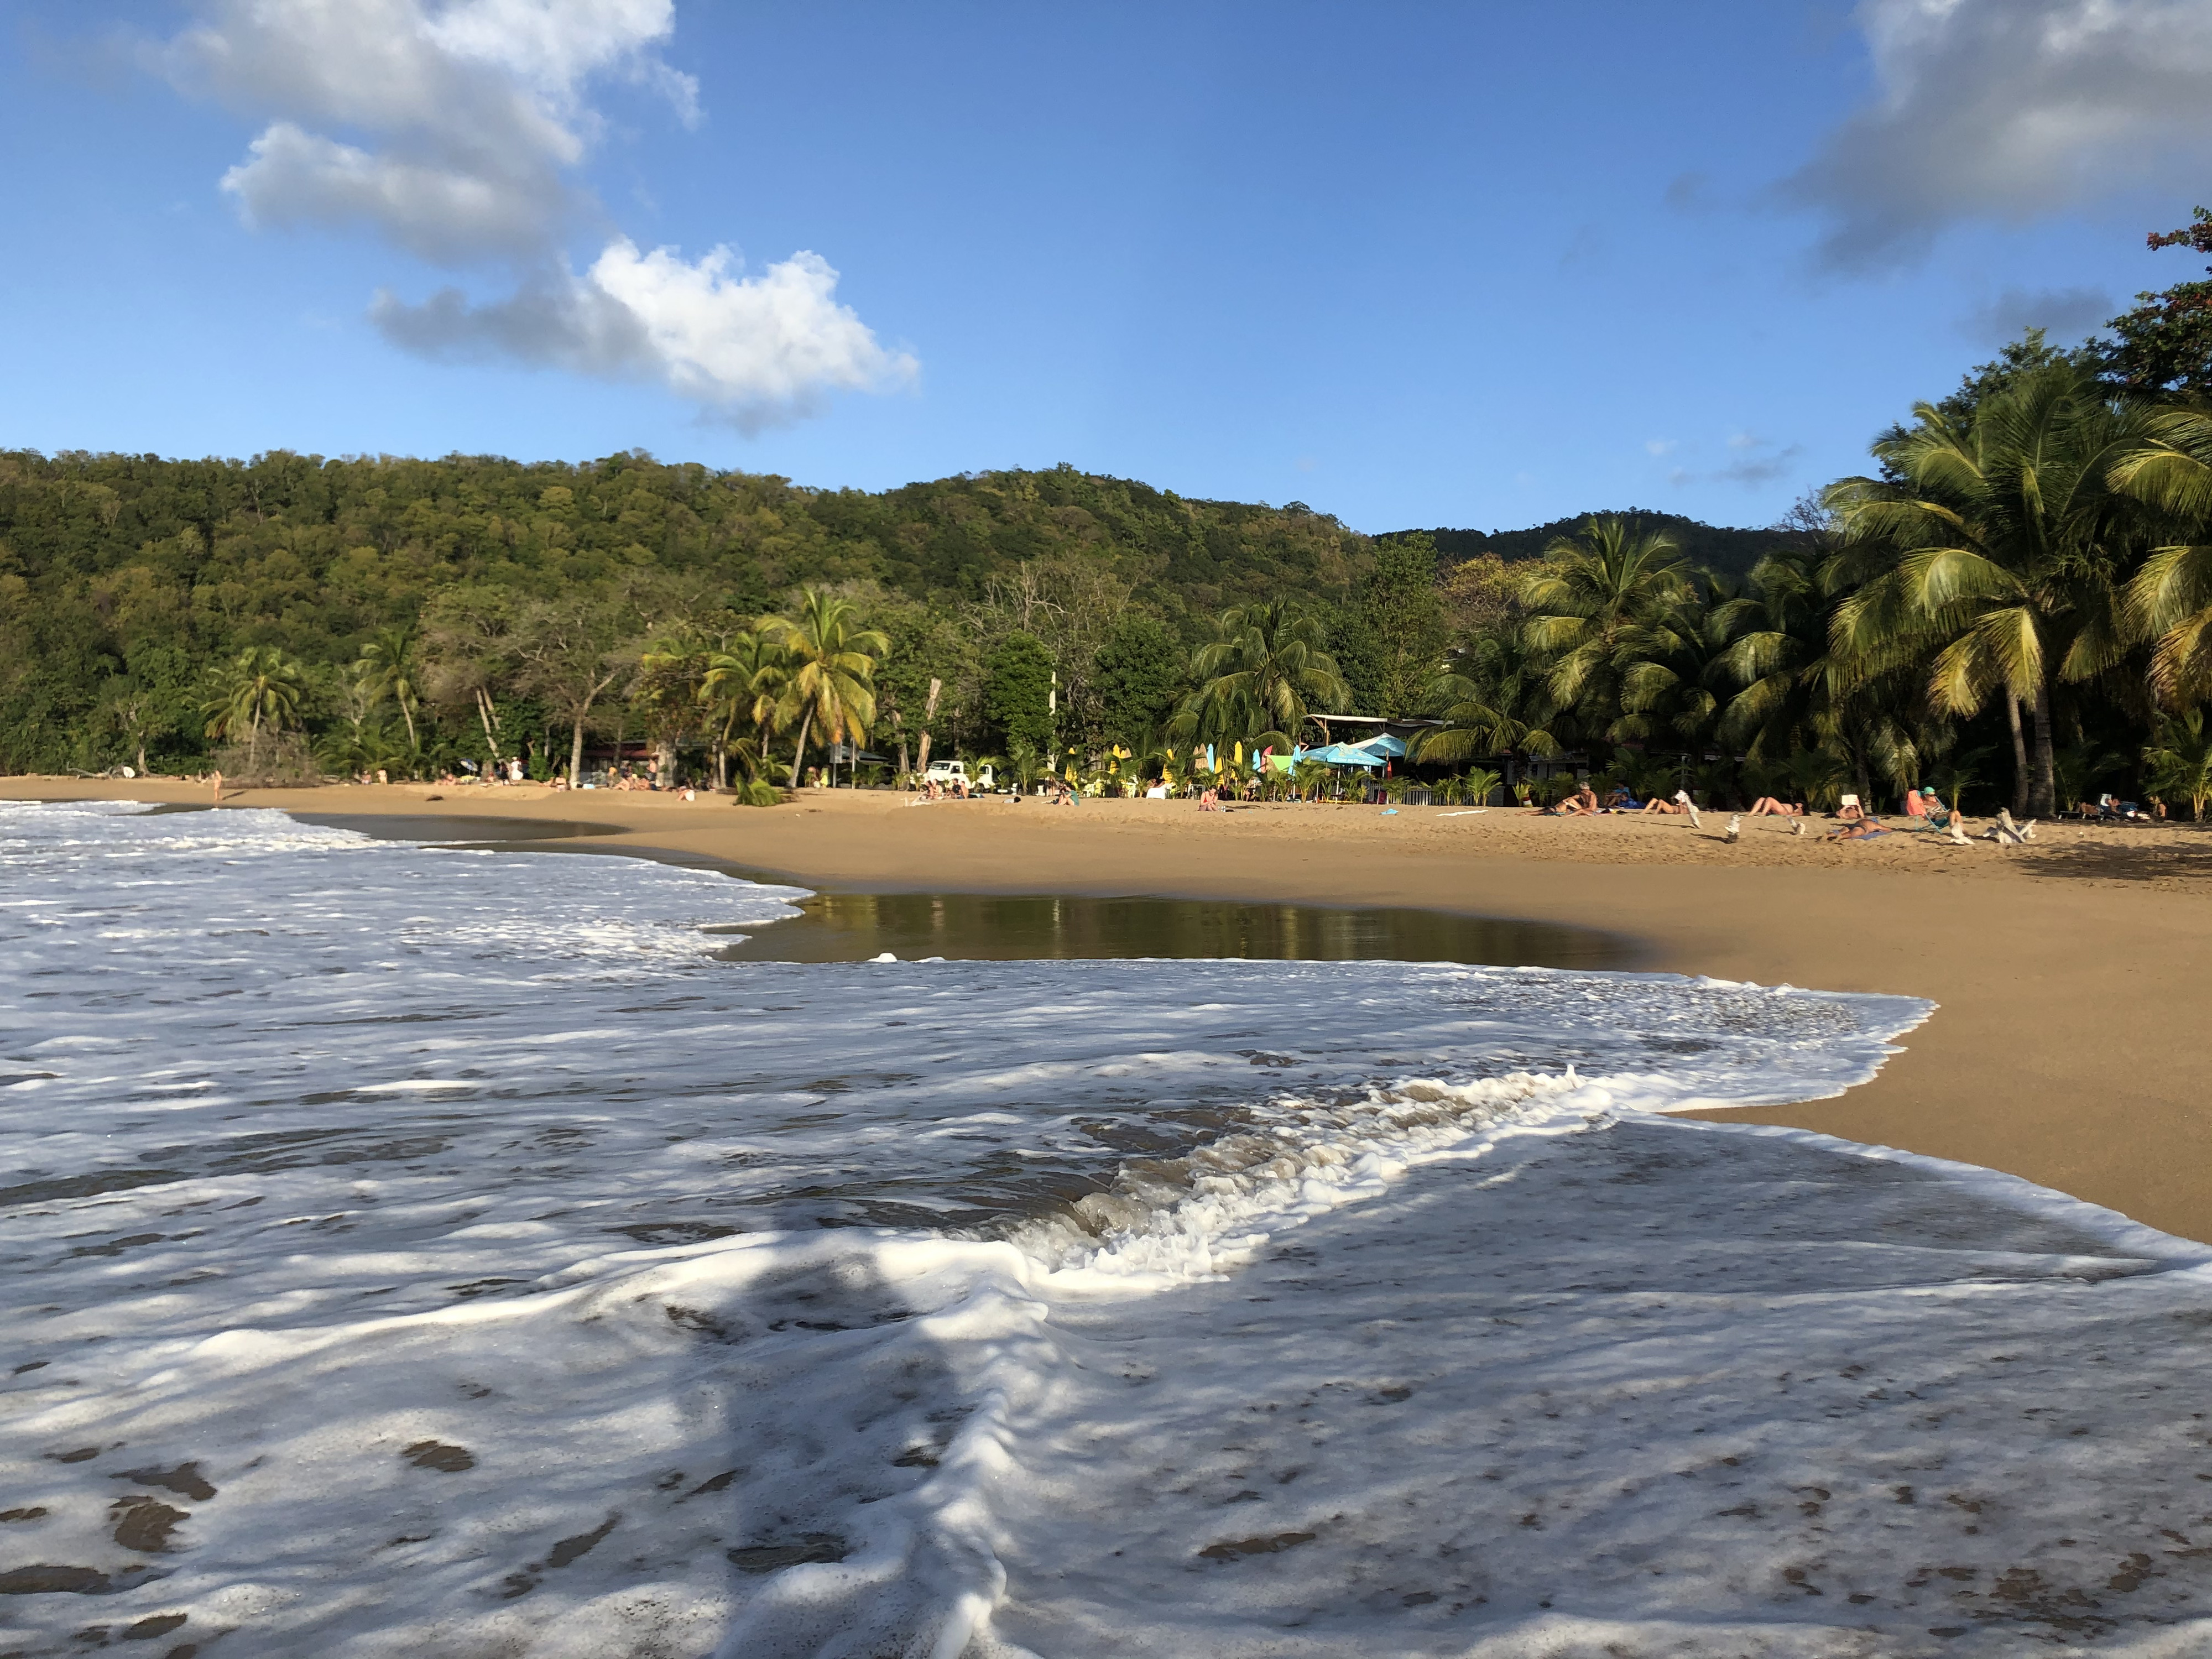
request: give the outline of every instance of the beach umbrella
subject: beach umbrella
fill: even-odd
[[[1233,745],[1232,755],[1232,766],[1241,769],[1243,758],[1243,753],[1240,739]]]
[[[1210,773],[1215,770],[1215,749],[1213,744],[1208,744],[1206,747],[1206,769]]]

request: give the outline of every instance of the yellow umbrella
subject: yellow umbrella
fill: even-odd
[[[1240,740],[1233,745],[1232,765],[1241,768],[1243,758],[1243,752]]]

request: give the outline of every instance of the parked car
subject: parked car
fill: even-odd
[[[970,791],[987,791],[995,788],[994,769],[987,762],[972,775],[967,771],[965,763],[959,760],[932,761],[925,775],[925,781],[937,783],[950,788],[957,781],[964,783]]]

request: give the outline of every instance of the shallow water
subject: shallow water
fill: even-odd
[[[814,1656],[2014,1653],[2024,1641],[2145,1654],[2203,1650],[2212,1466],[2196,1350],[2212,1315],[2203,1251],[2015,1182],[1790,1133],[1667,1120],[1670,1109],[1831,1094],[1869,1074],[1923,1004],[1656,976],[1369,960],[725,961],[729,932],[792,927],[803,894],[641,860],[424,849],[251,811],[155,816],[110,808],[0,806],[0,1226],[10,1355],[0,1449],[0,1650],[57,1654],[154,1636],[218,1655]]]
[[[1629,939],[1592,929],[1405,908],[1311,906],[1131,896],[854,891],[832,889],[797,899],[798,915],[773,927],[756,927],[719,951],[726,960],[864,962],[888,951],[905,959],[933,956],[961,960],[1106,959],[1135,957],[1412,961],[1603,969],[1636,967],[1644,953]],[[353,830],[376,838],[491,848],[514,842],[571,841],[614,830],[574,821],[297,813],[301,823]],[[711,860],[632,852],[692,868],[727,868]],[[623,853],[585,845],[559,850]]]

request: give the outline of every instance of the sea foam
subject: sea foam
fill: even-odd
[[[1832,1095],[1869,1075],[1926,1005],[1676,978],[1407,964],[1238,962],[728,963],[701,928],[773,927],[802,894],[630,860],[431,850],[298,826],[280,814],[0,806],[4,1239],[15,1374],[0,1441],[0,1626],[58,1652],[86,1629],[255,1655],[941,1655],[2005,1651],[2023,1635],[2136,1652],[2203,1626],[2188,1340],[2212,1319],[2201,1250],[2008,1179],[1782,1132],[1665,1120],[1670,1110]]]

